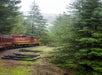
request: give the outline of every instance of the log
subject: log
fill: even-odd
[[[30,55],[20,54],[14,53],[14,55],[6,55],[0,58],[2,58],[2,59],[15,60],[23,60],[32,61],[40,58],[40,56],[38,55]]]
[[[38,56],[36,57],[34,57],[33,60],[36,60],[42,57]]]
[[[18,51],[23,52],[33,52],[37,53],[38,52],[43,52],[39,50],[31,50],[21,49]]]
[[[14,53],[15,56],[22,56],[33,57],[40,56],[38,55],[37,55],[25,54]]]

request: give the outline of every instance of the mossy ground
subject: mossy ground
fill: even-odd
[[[32,72],[33,67],[39,65],[43,63],[42,59],[41,59],[34,61],[22,61],[8,60],[4,60],[0,59],[0,75],[33,75],[33,70]],[[48,52],[52,51],[53,49],[54,48],[43,46],[39,46],[35,47],[28,48],[26,49],[35,50],[41,50],[42,52],[36,54],[40,54],[41,57],[46,56]],[[26,54],[34,54],[36,53],[28,52],[21,52],[19,53]]]

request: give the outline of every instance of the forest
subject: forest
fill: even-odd
[[[41,45],[45,45],[53,47],[57,47],[56,48],[52,54],[53,54],[53,57],[49,58],[50,62],[54,64],[59,67],[64,68],[68,68],[72,69],[75,73],[75,75],[102,75],[102,0],[76,0],[66,8],[67,11],[62,14],[59,14],[56,19],[52,24],[51,26],[48,25],[46,20],[41,13],[39,7],[35,2],[33,4],[32,2],[32,7],[28,15],[22,15],[24,14],[19,11],[21,1],[19,0],[0,0],[0,34],[8,35],[11,34],[21,34],[35,36],[40,39]]]

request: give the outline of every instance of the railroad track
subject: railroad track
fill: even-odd
[[[36,54],[37,53],[41,52],[42,51],[35,50],[31,50],[20,48],[19,49],[15,49],[19,52],[12,52],[7,54],[7,52],[5,56],[5,53],[2,57],[1,55],[1,59],[12,60],[18,60],[29,61],[33,61],[38,59],[42,57],[41,56]],[[27,52],[36,53],[34,54],[23,54],[20,52]],[[15,51],[12,49],[9,50],[12,51],[10,50]],[[7,51],[9,51],[8,49]],[[5,52],[6,52],[6,51],[5,50]]]

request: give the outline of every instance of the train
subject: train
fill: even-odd
[[[0,35],[0,49],[14,48],[23,47],[36,46],[38,46],[40,44],[39,39],[33,36],[26,35],[18,34],[13,34],[9,35]]]

